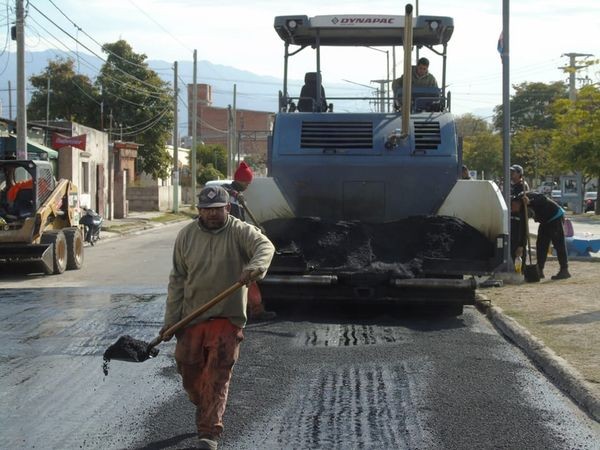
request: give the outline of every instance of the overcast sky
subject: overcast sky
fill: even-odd
[[[272,28],[275,15],[300,14],[310,16],[329,14],[403,14],[404,3],[396,1],[316,0],[293,1],[277,0],[30,0],[26,28],[28,50],[40,50],[53,47],[89,53],[81,44],[101,54],[98,46],[88,35],[100,43],[113,42],[121,38],[129,42],[136,53],[144,53],[152,60],[178,61],[192,60],[192,51],[197,48],[198,58],[263,75],[282,77],[283,44]],[[521,0],[511,2],[511,84],[532,81],[548,82],[566,79],[566,75],[557,68],[568,63],[568,58],[560,56],[568,52],[589,53],[600,59],[600,2],[591,0]],[[468,112],[484,115],[501,102],[502,82],[502,63],[496,48],[502,26],[502,0],[464,0],[457,2],[445,0],[420,0],[419,14],[449,16],[454,18],[455,30],[449,45],[448,82],[452,95],[453,112],[460,114]],[[386,54],[379,51],[350,49],[344,52],[322,54],[324,83],[346,83],[343,79],[369,86],[371,80],[385,78]],[[291,75],[300,80],[312,67],[303,66],[299,57],[291,66]],[[431,72],[441,80],[441,59],[431,55]],[[595,82],[600,81],[600,66],[596,65],[594,69],[580,72],[578,76],[588,76]],[[4,8],[14,8],[14,0],[2,2]],[[82,42],[77,44],[65,31]],[[398,58],[398,68],[403,62]],[[349,89],[358,85],[348,84]]]

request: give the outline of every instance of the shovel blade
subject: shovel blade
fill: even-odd
[[[120,337],[115,343],[108,347],[103,356],[105,361],[118,360],[128,362],[143,362],[158,355],[159,350],[152,346],[150,343],[132,338],[131,336],[126,335]]]
[[[539,282],[541,278],[540,272],[539,268],[537,264],[533,264],[535,265],[525,265],[524,268],[524,275],[525,281],[530,282]]]

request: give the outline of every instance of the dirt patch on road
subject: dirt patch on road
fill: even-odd
[[[549,277],[558,271],[558,262],[549,260],[544,271],[547,278],[538,283],[526,283],[480,290],[491,301],[492,305],[502,308],[507,315],[511,316],[560,356],[566,360],[583,375],[596,394],[600,396],[600,262],[596,259],[592,262],[570,261],[569,268],[573,278],[559,281],[551,281]]]

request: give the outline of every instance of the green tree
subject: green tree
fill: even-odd
[[[196,155],[197,164],[199,171],[203,168],[211,164],[213,168],[219,172],[218,176],[212,179],[224,179],[227,172],[227,151],[225,147],[219,144],[202,144],[197,146]]]
[[[197,182],[202,185],[206,184],[206,182],[211,180],[222,179],[223,177],[222,173],[216,169],[214,167],[212,163],[210,163],[205,166],[203,166],[199,169],[198,174]]]
[[[59,120],[74,121],[90,127],[98,128],[100,124],[100,95],[98,90],[87,76],[76,73],[74,69],[74,60],[59,58],[49,62],[44,72],[30,77],[30,81],[34,90],[27,108],[27,115],[30,120],[45,120],[47,115],[48,95],[48,80],[50,80],[49,113],[48,120]]]
[[[172,134],[174,125],[173,104],[173,93],[168,84],[160,79],[157,73],[148,67],[146,54],[136,54],[125,40],[120,40],[114,43],[104,44],[103,51],[108,54],[106,63],[102,67],[96,82],[102,93],[105,112],[112,115],[112,129],[117,130],[124,140],[134,141],[141,145],[138,154],[142,170],[156,178],[167,178],[172,160],[165,147]]]
[[[557,126],[552,135],[552,145],[551,150],[554,157],[561,165],[564,170],[582,172],[585,178],[600,178],[600,88],[591,85],[581,88],[574,103],[568,100],[558,100],[553,107],[554,116]],[[596,201],[596,214],[600,214],[600,202]],[[600,193],[600,182],[598,189]]]
[[[469,168],[485,174],[485,179],[497,179],[501,177],[503,164],[502,153],[502,142],[500,136],[490,131],[483,131],[464,138],[463,147],[463,161]]]
[[[536,180],[544,177],[548,175],[556,175],[560,174],[560,168],[554,159],[550,157],[550,149],[553,131],[548,129],[524,128],[514,135],[511,141],[511,163],[521,165],[524,169],[527,179]]]
[[[486,120],[469,113],[467,113],[456,117],[455,122],[458,136],[467,137],[471,137],[478,133],[487,132],[491,132],[491,126]]]
[[[511,119],[510,129],[512,135],[525,128],[552,129],[555,125],[551,107],[554,101],[561,98],[568,98],[567,86],[562,82],[556,82],[548,84],[537,82],[531,83],[526,82],[513,86],[515,93],[510,99]],[[493,112],[495,112],[493,121],[495,130],[502,131],[503,127],[503,109],[501,105],[497,105]]]
[[[493,132],[491,125],[483,119],[473,115],[474,114],[467,113],[456,118],[456,122],[457,135],[463,138],[463,162],[472,170],[477,170],[478,173],[483,173],[487,179],[493,179],[501,176],[502,166],[502,159],[501,140],[499,136]]]

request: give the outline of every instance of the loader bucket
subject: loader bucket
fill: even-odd
[[[29,245],[25,244],[12,244],[8,245],[0,245],[0,264],[3,268],[3,272],[16,271],[21,272],[25,271],[29,273],[44,273],[49,274],[53,273],[54,263],[53,265],[54,255],[53,246],[45,244],[33,244]]]

